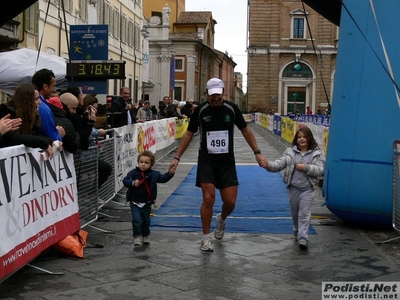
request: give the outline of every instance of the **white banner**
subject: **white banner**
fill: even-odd
[[[27,148],[23,146],[17,146],[0,149],[0,252],[0,280],[7,275],[26,264],[47,248],[80,228],[75,168],[72,154],[63,152],[46,161],[41,160],[41,154],[40,149]]]
[[[137,166],[137,155],[144,150],[151,150],[154,154],[158,150],[166,148],[175,141],[175,118],[174,118],[151,121],[115,128],[115,193],[119,192],[123,186],[122,180],[127,174],[130,171]]]
[[[115,193],[118,193],[123,187],[122,181],[129,171],[137,166],[138,143],[137,132],[138,128],[136,124],[115,128],[114,127],[115,133]]]
[[[273,132],[274,122],[274,115],[269,115],[267,116],[268,120],[268,131],[269,129],[272,133]]]
[[[176,122],[175,118],[170,118],[166,119],[162,119],[157,121],[154,126],[155,126],[156,142],[156,149],[159,150],[166,148],[172,144],[175,140],[176,126]]]

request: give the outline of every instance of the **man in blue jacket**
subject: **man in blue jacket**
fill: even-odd
[[[65,135],[65,131],[63,127],[55,125],[54,116],[51,110],[47,101],[56,91],[55,87],[56,85],[56,79],[53,71],[48,69],[41,69],[34,74],[32,78],[32,83],[39,92],[40,96],[41,103],[38,109],[39,115],[41,119],[41,130],[44,135],[54,140],[62,141],[62,137]]]

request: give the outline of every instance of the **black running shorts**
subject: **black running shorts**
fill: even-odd
[[[197,187],[201,187],[200,183],[211,183],[215,185],[215,187],[219,189],[227,187],[239,185],[235,165],[225,167],[221,167],[211,166],[204,162],[198,164],[197,172],[196,185]]]

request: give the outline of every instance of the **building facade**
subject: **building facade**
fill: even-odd
[[[247,98],[247,109],[268,112],[276,112],[282,114],[287,114],[293,112],[305,113],[307,106],[311,108],[314,114],[320,107],[323,111],[331,100],[336,62],[338,30],[336,26],[321,16],[299,0],[248,0],[248,32],[249,36],[247,49],[248,53]]]
[[[235,103],[243,112],[247,110],[246,104],[246,96],[243,92],[243,74],[239,72],[235,72],[234,75],[235,85],[234,83],[235,89]]]
[[[125,79],[111,79],[107,81],[107,94],[119,94],[119,87],[126,86],[131,89],[131,96],[134,102],[138,101],[141,95],[142,85],[141,75],[143,58],[142,47],[142,29],[143,25],[142,0],[39,0],[12,21],[7,23],[3,28],[10,28],[10,23],[14,25],[13,30],[16,34],[15,42],[6,44],[1,42],[5,35],[4,30],[0,34],[3,38],[0,38],[1,51],[6,51],[18,48],[27,48],[41,51],[62,57],[67,61],[69,60],[69,31],[71,25],[87,25],[108,24],[108,60],[122,60],[126,62],[125,69]],[[84,82],[82,85],[84,94],[91,92],[84,90]]]
[[[149,33],[148,37],[149,47],[149,81],[145,84],[144,97],[149,99],[151,103],[156,104],[166,95],[180,101],[191,99],[200,102],[206,101],[206,83],[210,77],[217,77],[222,79],[226,85],[224,99],[235,102],[235,91],[234,68],[236,64],[229,55],[214,49],[214,38],[216,21],[212,18],[212,12],[208,11],[193,12],[185,10],[185,1],[165,1],[156,0],[152,1],[144,1],[145,28]],[[159,9],[154,5],[159,3]]]

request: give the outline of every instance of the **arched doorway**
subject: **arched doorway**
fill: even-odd
[[[283,99],[283,107],[277,108],[285,114],[298,112],[305,115],[307,106],[310,106],[313,111],[315,111],[315,77],[311,68],[305,62],[298,62],[294,61],[287,64],[282,70],[280,78],[280,84],[279,91],[280,95],[279,99]]]

